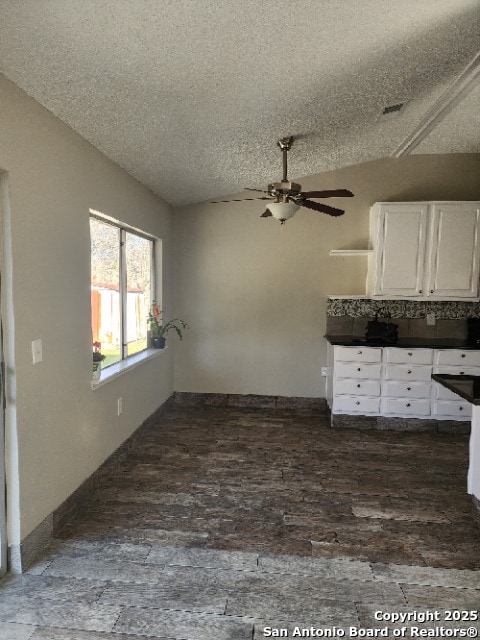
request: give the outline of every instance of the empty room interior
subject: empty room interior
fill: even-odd
[[[297,0],[140,0],[0,0],[0,321],[1,325],[0,446],[0,640],[125,640],[137,638],[242,640],[269,637],[476,637],[480,627],[480,11],[478,0]]]

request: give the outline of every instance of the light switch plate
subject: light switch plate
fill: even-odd
[[[33,364],[36,364],[42,362],[43,358],[42,347],[42,341],[41,339],[37,339],[32,341],[31,345],[32,353],[32,360]]]

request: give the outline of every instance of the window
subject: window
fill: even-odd
[[[93,342],[100,342],[102,352],[106,357],[103,363],[103,368],[120,361],[147,348],[147,317],[152,300],[155,296],[154,269],[154,258],[155,240],[147,235],[93,213],[90,218],[91,252],[91,302]]]

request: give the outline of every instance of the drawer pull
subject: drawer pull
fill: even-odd
[[[465,358],[466,357],[464,353],[462,353],[461,356],[461,358]]]
[[[356,404],[357,406],[360,405],[360,401],[356,401]]]
[[[360,349],[357,353],[359,354],[357,355],[361,355],[363,353]]]
[[[406,407],[410,407],[412,405],[410,403],[406,403]]]
[[[412,352],[408,352],[408,356],[412,356],[414,354]]]
[[[431,291],[430,289],[430,293],[433,294],[434,292],[433,288]]]
[[[360,366],[359,368],[358,366],[357,371],[360,372],[361,370]]]
[[[361,388],[361,384],[357,384],[357,388]]]
[[[410,370],[408,370],[407,373],[410,374],[413,372]]]
[[[463,411],[463,406],[460,406],[459,409],[459,411]]]
[[[407,391],[411,391],[411,387],[407,387]]]
[[[458,372],[461,374],[459,375],[463,375],[466,373],[463,371]]]

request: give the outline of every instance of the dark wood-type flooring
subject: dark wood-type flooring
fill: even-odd
[[[372,562],[460,569],[480,569],[480,529],[473,514],[471,497],[466,492],[468,457],[468,435],[331,429],[326,415],[285,410],[173,406],[139,441],[122,464],[59,535],[64,540],[152,543],[199,548],[333,558],[348,558]]]

